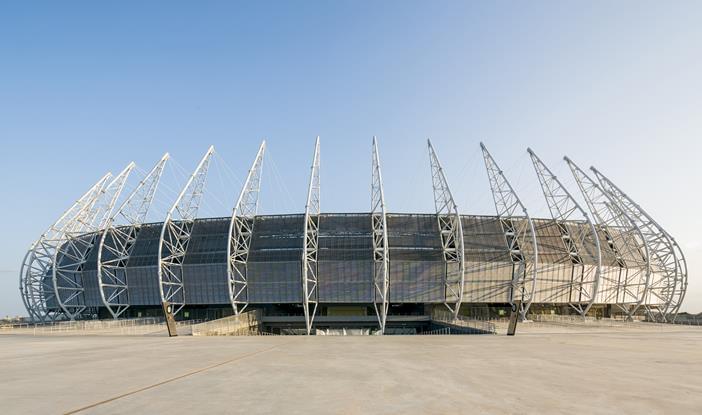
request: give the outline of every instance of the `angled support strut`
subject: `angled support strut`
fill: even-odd
[[[211,146],[201,160],[167,214],[160,234],[158,256],[158,275],[161,300],[167,313],[175,316],[185,305],[183,264],[192,233],[195,219],[204,193],[208,169],[215,148]]]
[[[52,280],[58,305],[68,319],[73,320],[80,316],[87,308],[84,294],[83,271],[88,255],[95,245],[100,231],[104,228],[131,172],[136,165],[132,162],[103,189],[95,204],[74,218],[64,234],[65,238],[64,242],[60,244],[54,255],[54,264],[52,276]]]
[[[371,192],[371,213],[374,271],[373,281],[374,283],[374,307],[382,335],[385,331],[389,303],[389,250],[387,230],[387,216],[381,172],[380,165],[380,161],[376,137],[373,137],[372,146],[372,169]]]
[[[443,255],[446,266],[445,293],[445,305],[453,315],[454,319],[458,316],[464,293],[465,276],[464,245],[464,237],[461,218],[444,173],[430,140],[427,140],[430,162],[435,209],[441,238]]]
[[[630,319],[645,300],[650,282],[651,272],[648,249],[640,228],[627,213],[620,208],[618,203],[568,157],[564,157],[599,228],[604,234],[612,258],[607,265],[611,268],[619,269],[618,275],[603,277],[606,283],[602,288],[603,302],[607,303],[614,302]]]
[[[263,158],[266,145],[265,140],[261,144],[255,159],[249,171],[233,211],[229,227],[229,239],[227,247],[227,255],[228,261],[227,265],[229,296],[235,314],[239,314],[245,310],[248,305],[248,291],[247,264],[253,233],[255,218],[257,211],[261,182]]]
[[[533,299],[538,273],[538,249],[534,224],[525,207],[499,167],[483,143],[480,143],[489,180],[496,211],[503,231],[507,247],[512,263],[512,284],[510,292],[510,302],[514,310],[519,304],[519,314],[521,319],[525,319]]]
[[[83,215],[93,206],[112,176],[111,173],[107,173],[96,183],[53,223],[32,245],[25,256],[20,272],[20,290],[23,301],[31,319],[36,322],[44,322],[57,319],[62,314],[56,303],[55,292],[52,282],[52,275],[56,251],[65,241],[65,234],[78,215]]]
[[[651,261],[656,270],[652,276],[648,290],[649,296],[643,305],[649,317],[655,321],[663,321],[674,320],[683,298],[687,280],[685,259],[678,245],[669,233],[644,210],[625,193],[610,180],[595,168],[591,167],[601,186],[617,204],[638,226],[646,243]]]
[[[127,270],[127,264],[142,226],[150,207],[163,171],[169,156],[167,152],[146,176],[142,179],[134,190],[121,205],[110,218],[105,229],[102,233],[98,249],[97,268],[97,275],[101,301],[113,318],[117,319],[129,308]]]
[[[305,319],[307,336],[311,334],[314,319],[318,305],[318,249],[319,227],[320,205],[320,177],[319,173],[320,165],[319,137],[317,137],[315,143],[315,147],[308,190],[307,200],[305,208],[303,238],[302,267],[302,284],[303,308]]]
[[[532,161],[551,215],[560,233],[563,244],[562,251],[565,257],[561,262],[571,262],[573,267],[573,277],[570,283],[558,288],[554,296],[559,297],[560,291],[565,290],[569,300],[569,305],[582,316],[586,315],[596,299],[601,271],[602,261],[598,235],[592,222],[585,211],[560,181],[531,149],[527,149]],[[565,222],[575,222],[577,226],[570,226]],[[594,251],[587,248],[594,245]],[[587,265],[594,263],[594,267]]]

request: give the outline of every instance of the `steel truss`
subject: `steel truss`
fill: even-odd
[[[31,319],[36,322],[43,322],[57,319],[62,314],[56,304],[56,295],[51,280],[51,276],[54,265],[56,251],[65,240],[65,233],[78,216],[84,216],[90,212],[97,199],[102,193],[103,189],[112,177],[111,173],[107,173],[83,195],[53,224],[33,243],[25,256],[20,272],[20,290],[24,304]]]
[[[81,315],[87,308],[84,295],[83,270],[87,257],[97,240],[99,233],[105,226],[131,172],[136,165],[132,162],[105,187],[96,202],[84,216],[78,215],[67,228],[64,235],[65,239],[58,247],[54,255],[54,265],[52,275],[52,280],[58,304],[66,317],[72,320]]]
[[[372,169],[371,192],[371,213],[373,248],[374,272],[374,307],[378,320],[381,334],[384,334],[389,305],[389,250],[387,230],[387,216],[381,172],[379,155],[376,137],[373,137],[372,146]]]
[[[167,152],[146,176],[142,179],[134,190],[109,219],[104,231],[101,235],[98,251],[97,266],[97,276],[101,301],[106,308],[115,319],[119,318],[129,307],[127,264],[135,244],[142,225],[147,215],[169,155]]]
[[[250,169],[232,213],[229,229],[229,241],[227,245],[227,255],[228,261],[227,265],[229,294],[231,303],[234,311],[237,315],[245,310],[248,305],[248,293],[247,264],[257,210],[261,183],[263,157],[266,145],[265,140],[261,144],[255,159]]]
[[[567,157],[563,158],[569,166],[593,217],[606,238],[608,246],[615,257],[615,262],[608,265],[619,268],[619,272],[616,278],[603,274],[602,279],[610,284],[600,289],[604,296],[604,302],[609,303],[613,302],[631,318],[645,300],[650,283],[651,273],[648,248],[640,228],[627,213],[620,208],[618,203],[604,190],[572,161]],[[629,302],[630,297],[635,300]]]
[[[183,189],[168,212],[160,234],[158,258],[158,274],[160,293],[162,303],[169,304],[171,314],[175,316],[185,305],[183,265],[188,245],[191,238],[194,223],[204,192],[208,169],[215,148],[211,146],[207,151],[186,183]]]
[[[430,140],[427,140],[430,161],[435,209],[441,238],[443,255],[446,266],[445,293],[445,305],[453,315],[455,319],[458,315],[463,298],[465,281],[464,238],[462,223],[458,208],[450,190],[444,173]]]
[[[318,249],[319,229],[320,207],[320,178],[319,174],[320,164],[319,137],[317,137],[315,143],[315,147],[310,176],[306,206],[305,207],[302,262],[302,284],[303,308],[305,319],[307,335],[310,335],[318,305]]]
[[[480,143],[496,210],[505,238],[506,244],[512,263],[512,278],[509,297],[510,304],[515,308],[518,303],[520,319],[525,319],[533,299],[538,273],[538,249],[534,224],[525,207],[493,158],[483,143]],[[531,244],[531,250],[527,246]]]
[[[569,305],[584,317],[595,302],[601,273],[602,261],[599,240],[595,227],[586,212],[551,171],[531,149],[527,149],[535,169],[552,218],[560,233],[563,244],[563,257],[557,263],[571,263],[573,267],[573,273],[570,283],[553,288],[553,298],[561,297],[564,291],[570,300]],[[565,222],[575,223],[577,226],[570,226]],[[543,302],[551,302],[548,296]],[[586,265],[595,262],[595,267]],[[595,247],[594,251],[588,247]]]
[[[674,320],[683,297],[678,291],[686,285],[687,275],[681,271],[686,270],[685,260],[679,247],[670,234],[657,223],[652,217],[610,180],[592,166],[591,169],[599,181],[602,187],[616,202],[618,206],[632,218],[641,231],[648,249],[649,256],[655,271],[648,289],[649,295],[656,298],[661,304],[649,304],[645,301],[643,305],[650,318],[660,321],[667,321],[669,317]]]

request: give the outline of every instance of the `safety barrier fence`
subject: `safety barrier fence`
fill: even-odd
[[[432,314],[432,320],[439,323],[448,324],[454,326],[454,333],[450,332],[451,327],[446,327],[448,330],[447,334],[497,334],[496,327],[494,321],[486,320],[474,319],[463,316],[459,316],[455,317],[447,311],[441,310],[434,310]],[[445,328],[441,328],[437,330],[442,330]]]
[[[30,323],[16,324],[0,326],[0,332],[10,333],[40,335],[69,335],[73,334],[82,335],[139,335],[157,333],[166,330],[164,318],[152,317],[147,318],[126,319],[118,320],[95,320],[67,321],[43,323]],[[176,322],[177,327],[185,334],[194,325],[202,322],[204,320],[187,320]]]
[[[601,328],[631,329],[657,331],[664,331],[673,329],[678,324],[662,323],[639,320],[626,320],[622,318],[602,318],[575,316],[536,314],[528,316],[528,322],[522,323],[522,327],[554,327],[575,328],[579,329],[584,328],[590,328],[594,329]]]

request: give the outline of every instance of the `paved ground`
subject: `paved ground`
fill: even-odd
[[[151,413],[192,414],[196,413],[365,414],[561,413],[702,414],[702,329],[691,328],[663,331],[614,330],[546,330],[536,327],[512,338],[504,336],[270,337],[180,337],[171,339],[155,336],[62,336],[0,335],[0,414],[51,413]]]

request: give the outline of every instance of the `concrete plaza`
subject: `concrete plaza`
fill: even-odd
[[[0,414],[59,413],[138,414],[142,413],[357,414],[569,413],[702,414],[702,329],[692,327],[661,330],[619,330],[610,327],[594,331],[536,327],[522,329],[518,336],[400,336],[330,337],[326,336],[190,337],[167,338],[160,332],[149,335],[68,335],[34,336],[20,331],[0,336]]]

